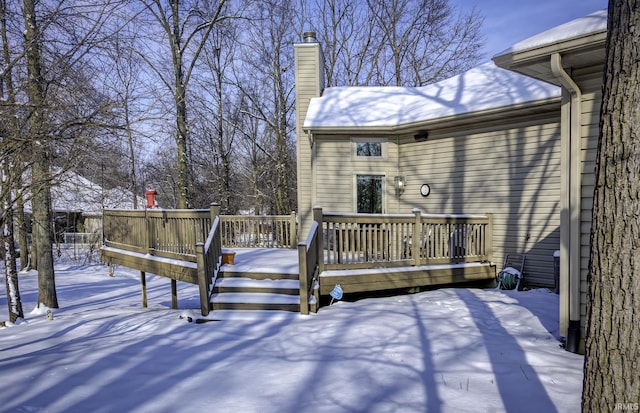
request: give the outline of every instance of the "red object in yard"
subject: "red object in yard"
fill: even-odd
[[[147,190],[146,191],[146,208],[157,208],[158,206],[157,201],[156,203],[155,196],[156,196],[158,192],[154,189],[149,189]]]

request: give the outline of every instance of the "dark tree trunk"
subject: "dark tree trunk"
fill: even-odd
[[[172,13],[172,36],[171,41],[172,45],[171,49],[174,69],[175,85],[174,97],[176,113],[176,130],[178,195],[177,202],[177,208],[182,209],[190,207],[190,191],[191,183],[189,173],[188,144],[188,133],[187,110],[185,78],[183,64],[183,57],[181,43],[181,37],[179,13],[179,1],[171,1]]]
[[[608,33],[600,133],[594,197],[589,274],[589,295],[587,313],[586,351],[584,372],[583,411],[590,412],[637,410],[640,402],[640,328],[640,200],[640,29],[640,10],[637,0],[609,0]]]
[[[26,219],[24,209],[24,200],[20,197],[15,211],[17,216],[15,216],[18,229],[18,243],[20,247],[20,270],[28,270],[30,266],[30,261],[29,256],[30,254],[28,242],[28,235]]]
[[[25,37],[26,57],[28,77],[28,93],[29,105],[32,111],[29,117],[29,128],[32,156],[32,180],[31,184],[33,220],[32,225],[32,236],[37,256],[38,282],[38,303],[51,308],[59,308],[56,295],[51,233],[51,211],[50,154],[48,138],[44,132],[46,119],[44,100],[44,89],[41,71],[40,40],[38,30],[34,0],[24,0]]]

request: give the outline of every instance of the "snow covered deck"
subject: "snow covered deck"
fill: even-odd
[[[202,315],[206,315],[210,310],[231,305],[223,302],[223,298],[245,293],[286,295],[287,309],[295,307],[290,301],[297,301],[300,305],[295,308],[304,314],[315,310],[321,294],[327,296],[338,283],[345,293],[405,289],[494,279],[496,272],[491,260],[492,242],[492,219],[490,214],[476,215],[423,214],[417,210],[410,214],[358,214],[324,213],[320,207],[314,208],[314,225],[305,242],[297,242],[297,248],[291,248],[293,220],[288,217],[289,231],[278,231],[273,239],[288,241],[269,244],[269,249],[253,244],[249,249],[231,241],[240,238],[262,239],[275,225],[253,226],[250,233],[236,221],[227,221],[233,226],[232,237],[224,237],[218,207],[212,204],[211,210],[105,211],[101,257],[107,263],[126,266],[141,271],[143,305],[146,305],[145,272],[170,278],[172,282],[172,302],[177,305],[177,281],[195,284],[200,287]],[[225,263],[223,249],[235,253],[234,265]],[[259,222],[270,222],[268,217],[259,217]]]
[[[350,293],[399,289],[438,285],[445,285],[495,279],[496,273],[496,267],[494,263],[488,262],[471,262],[467,263],[435,264],[416,266],[384,267],[378,268],[343,270],[327,270],[322,272],[319,277],[319,285],[320,295],[328,295],[336,284],[340,284],[345,293]],[[297,250],[289,249],[256,249],[232,249],[236,252],[235,265],[223,265],[220,271],[228,273],[262,274],[262,277],[268,277],[268,273],[277,274],[298,274],[299,268]]]

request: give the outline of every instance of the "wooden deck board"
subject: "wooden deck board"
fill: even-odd
[[[386,290],[468,282],[472,281],[489,280],[495,279],[496,271],[495,263],[468,263],[470,264],[433,265],[417,267],[402,267],[361,270],[336,270],[323,272],[320,276],[320,295],[328,295],[337,283],[345,293]]]
[[[162,276],[179,281],[198,285],[197,271],[197,267],[196,263],[146,254],[132,252],[110,247],[101,247],[101,259],[111,264],[121,265],[148,273]]]
[[[319,282],[320,286],[319,290],[320,295],[328,295],[336,284],[340,284],[345,293],[351,293],[388,290],[428,286],[441,285],[487,280],[494,280],[496,275],[496,265],[488,262],[482,263],[475,263],[443,264],[434,264],[417,267],[411,266],[345,270],[327,270],[320,275]],[[104,247],[101,250],[103,260],[111,263],[125,266],[149,273],[159,275],[180,281],[197,284],[197,271],[195,263],[145,254],[124,251],[116,248]],[[259,258],[253,257],[250,263],[252,267],[246,271],[251,274],[259,269],[263,270],[270,265],[274,265],[274,259],[280,251],[263,250],[258,254]],[[225,265],[224,269],[237,271],[242,269],[242,265],[229,266]],[[294,255],[285,261],[291,260],[293,265]],[[276,266],[286,264],[280,260]],[[270,273],[267,278],[273,277]]]

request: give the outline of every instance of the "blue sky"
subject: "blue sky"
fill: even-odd
[[[486,39],[485,55],[486,60],[508,48],[519,41],[576,18],[584,16],[598,10],[607,8],[608,0],[456,0],[450,2],[462,11],[470,9],[475,6],[485,18],[483,29],[483,33]]]

